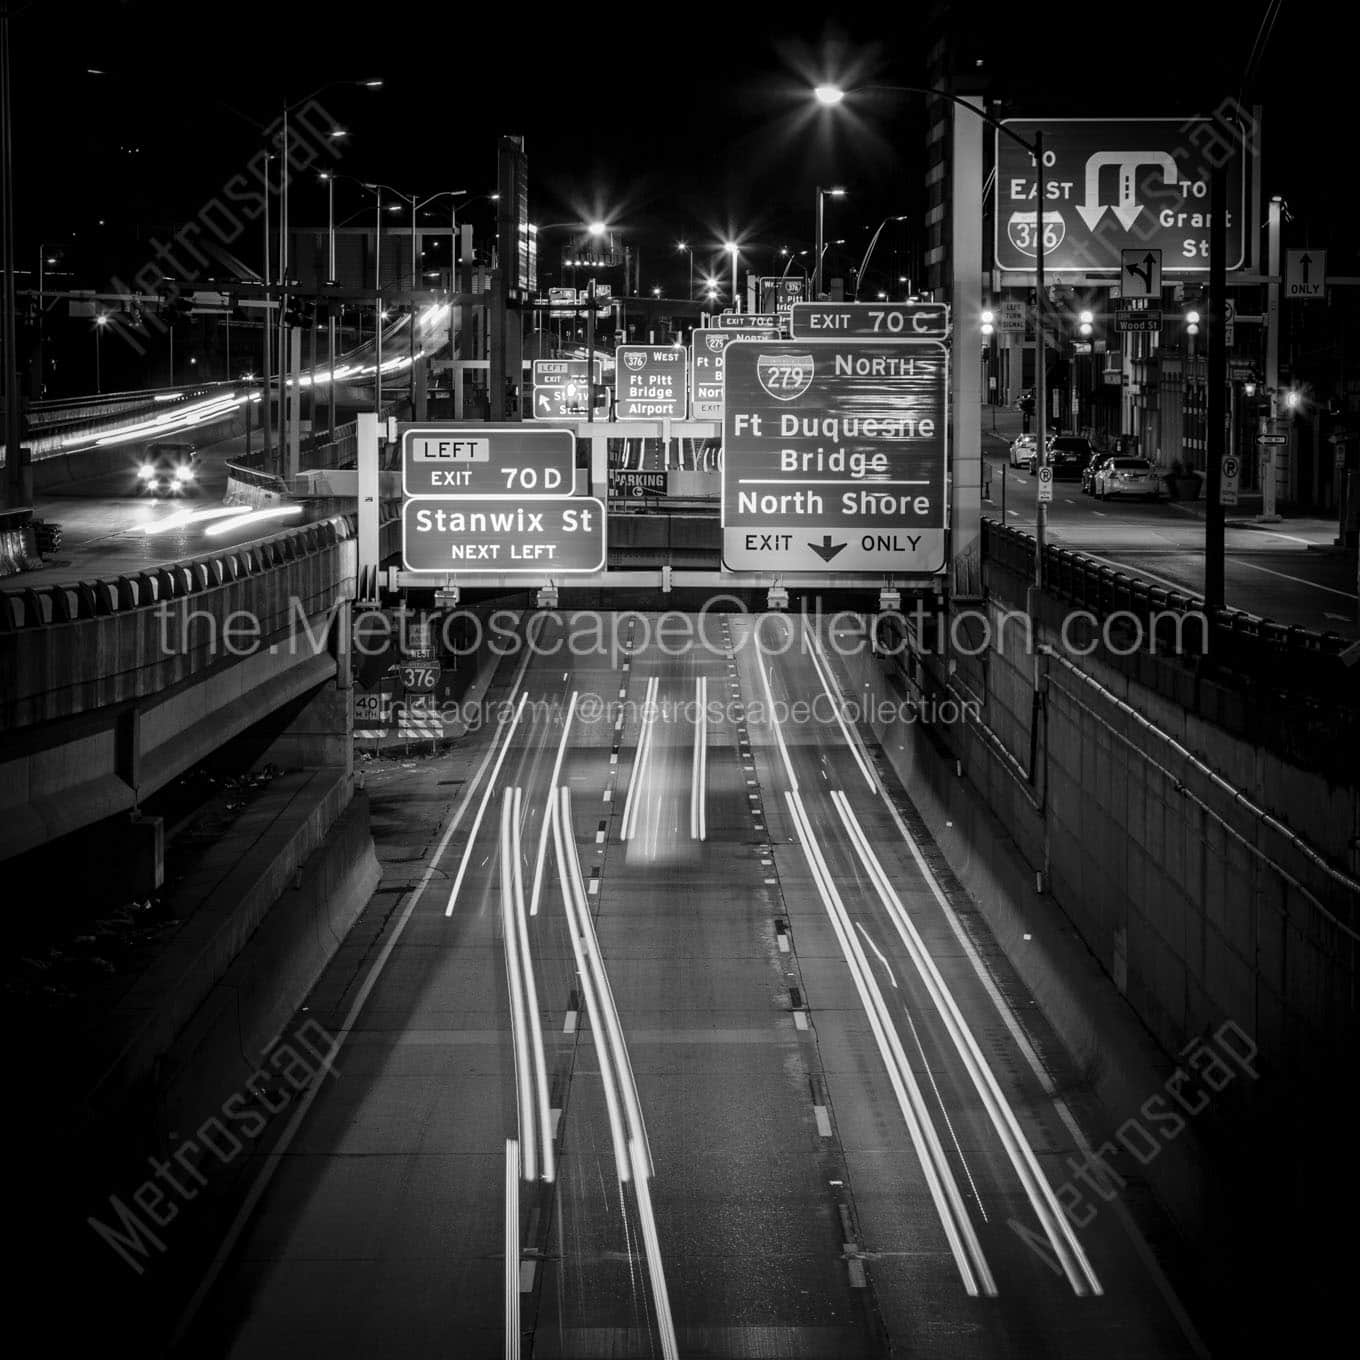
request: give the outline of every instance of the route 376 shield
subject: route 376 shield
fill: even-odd
[[[813,354],[809,353],[761,355],[756,360],[756,376],[761,386],[770,397],[783,402],[792,401],[803,395],[810,387],[815,371]]]

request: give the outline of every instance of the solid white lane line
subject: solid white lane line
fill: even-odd
[[[1295,583],[1300,584],[1353,601],[1358,598],[1355,594],[1262,566],[1234,555],[1230,560],[1235,564],[1255,570]]]
[[[555,1176],[555,1159],[551,1129],[551,1103],[546,1071],[546,1061],[535,975],[530,948],[522,878],[522,852],[520,837],[521,788],[515,787],[514,794],[511,839],[513,907],[528,1017],[535,1092],[535,1106],[539,1121],[542,1153],[542,1176],[545,1181],[552,1182]]]
[[[589,910],[580,891],[580,868],[570,821],[565,819],[561,802],[555,789],[550,795],[550,808],[553,828],[555,856],[577,974],[581,984],[583,1009],[592,1023],[592,1039],[598,1058],[616,1164],[616,1172],[621,1182],[629,1179],[630,1173],[626,1136],[619,1099],[599,1017],[599,1001],[595,994],[592,975],[584,955],[584,932],[581,922]]]
[[[621,839],[628,840],[635,836],[638,812],[642,801],[641,789],[646,780],[647,767],[651,752],[653,733],[657,711],[657,697],[659,689],[659,677],[651,677],[648,681],[644,701],[641,727],[630,778],[621,830]]]
[[[878,958],[887,973],[892,986],[897,989],[896,979],[889,962],[862,924],[855,922],[858,930]]]
[[[519,1170],[519,1152],[515,1140],[507,1140],[505,1151],[505,1224],[504,1257],[505,1331],[504,1360],[518,1360],[521,1352],[520,1319]]]
[[[320,1082],[312,1082],[301,1095],[274,1147],[270,1150],[197,1288],[177,1321],[173,1344],[177,1344],[190,1326],[258,1205],[321,1089]],[[336,1035],[324,1066],[328,1070],[352,1030],[405,930],[465,814],[495,752],[496,742],[491,742],[471,780],[462,789],[459,802],[418,883],[365,976]],[[534,649],[529,645],[510,685],[511,696],[518,693]],[[545,616],[537,614],[526,629],[526,634]]]
[[[863,955],[798,793],[785,794],[804,855],[854,982],[928,1186],[936,1210],[967,1294],[995,1296],[997,1289],[916,1080],[869,965]]]
[[[870,791],[877,792],[877,782],[868,761],[861,756],[859,746],[851,739],[842,713],[840,696],[831,681],[829,664],[822,655],[819,640],[804,620],[804,634],[811,643],[810,652],[819,681],[832,707],[833,715]]]
[[[669,1300],[658,1235],[650,1193],[649,1176],[650,1155],[635,1139],[629,1144],[634,1166],[634,1187],[655,1311],[660,1338],[663,1360],[678,1360],[678,1345]]]
[[[832,1128],[827,1107],[823,1105],[818,1104],[813,1107],[818,1136],[828,1138],[832,1136]]]
[[[696,717],[692,748],[690,801],[690,839],[698,839],[699,834],[698,821],[700,753],[700,719]],[[695,703],[696,711],[701,710],[702,678],[695,677]]]
[[[932,1000],[971,1079],[999,1139],[1073,1289],[1079,1295],[1103,1293],[1101,1284],[1019,1125],[1013,1111],[926,946],[900,900],[844,793],[837,791],[831,795],[849,837]]]
[[[513,900],[511,848],[512,791],[508,789],[503,793],[500,832],[500,874],[502,938],[510,1006],[518,1123],[521,1152],[521,1174],[526,1181],[537,1181],[537,1142],[533,1078],[523,980],[521,974]]]
[[[776,711],[769,678],[761,655],[759,641],[759,619],[763,616],[758,616],[753,625],[753,635],[756,645],[754,651],[754,655],[766,702],[767,719],[774,732],[777,747],[782,758],[791,790],[797,792],[799,785],[785,743]]]
[[[452,915],[470,859],[472,850],[487,806],[494,790],[498,776],[523,712],[528,697],[526,691],[521,694],[512,718],[501,725],[506,729],[505,734],[471,828],[445,910],[446,917]]]

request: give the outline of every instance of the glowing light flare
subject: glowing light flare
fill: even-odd
[[[275,506],[247,512],[213,525],[203,530],[206,537],[223,536],[240,528],[252,528],[256,525],[271,520],[283,518],[302,513],[304,506],[300,504]]]
[[[179,511],[164,519],[150,522],[142,526],[144,534],[157,535],[189,526],[230,517],[241,518],[245,511],[238,505],[228,507],[218,507],[197,511]]]

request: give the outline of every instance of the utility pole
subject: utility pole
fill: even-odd
[[[1206,610],[1211,614],[1224,608],[1225,513],[1221,501],[1222,465],[1225,454],[1226,316],[1226,171],[1220,164],[1210,171],[1209,273],[1207,370],[1206,509],[1204,584]]]
[[[587,418],[588,422],[594,422],[595,396],[594,370],[595,326],[595,279],[593,275],[589,280],[588,291],[587,334],[587,391],[588,399]]]
[[[3,350],[4,439],[6,454],[6,502],[13,509],[27,502],[21,447],[22,429],[17,364],[17,344],[14,247],[14,232],[9,30],[10,17],[7,5],[0,13],[0,181],[0,230],[4,236],[0,264],[3,271],[3,319],[0,346]]]
[[[1043,134],[1039,130],[1035,135],[1032,149],[1035,161],[1037,182],[1036,241],[1036,315],[1035,388],[1038,421],[1036,450],[1040,484],[1036,489],[1036,497],[1042,491],[1042,470],[1047,467],[1047,412],[1048,400],[1046,367],[1044,222],[1045,176]],[[1044,557],[1048,503],[1036,498],[1036,517],[1034,583],[1037,590],[1041,591],[1044,584]]]
[[[1279,311],[1281,256],[1281,221],[1283,202],[1277,194],[1270,199],[1267,223],[1267,263],[1266,370],[1265,381],[1270,407],[1270,429],[1274,430],[1279,411],[1279,340],[1280,318]],[[1260,477],[1263,502],[1259,521],[1276,522],[1280,518],[1276,512],[1276,444],[1265,445],[1267,452],[1260,458]]]

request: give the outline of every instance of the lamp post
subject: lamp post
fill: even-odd
[[[688,297],[693,301],[694,295],[694,273],[693,254],[692,247],[684,241],[680,241],[677,246],[678,250],[687,254],[689,266],[689,286]]]
[[[822,258],[824,251],[824,201],[827,196],[842,198],[846,191],[841,187],[825,189],[817,185],[816,194],[816,221],[815,244],[816,260],[813,285],[813,301],[819,300],[822,289]]]
[[[875,247],[885,226],[890,222],[904,222],[908,220],[907,215],[901,215],[883,218],[871,239],[860,266],[856,274],[855,289],[855,296],[856,300]]]
[[[95,318],[96,360],[96,394],[102,393],[102,370],[101,343],[103,331],[108,323],[108,314],[100,311]]]
[[[855,88],[859,91],[878,90],[899,93],[911,93],[947,99],[970,112],[1023,148],[1031,157],[1035,165],[1037,202],[1035,238],[1036,284],[1036,342],[1035,383],[1038,415],[1037,448],[1038,468],[1047,467],[1047,431],[1046,346],[1044,321],[1045,285],[1044,273],[1045,243],[1044,207],[1046,196],[1043,132],[1037,130],[1031,143],[960,95],[932,87],[870,84]],[[1034,584],[1042,589],[1047,504],[1037,500],[1036,516]],[[828,108],[841,104],[848,92],[832,83],[816,86],[813,93],[819,103]],[[820,229],[820,193],[819,189],[819,225]]]
[[[741,311],[738,289],[738,265],[739,247],[737,242],[730,240],[724,243],[724,248],[731,256],[731,279],[733,310],[738,313]]]

